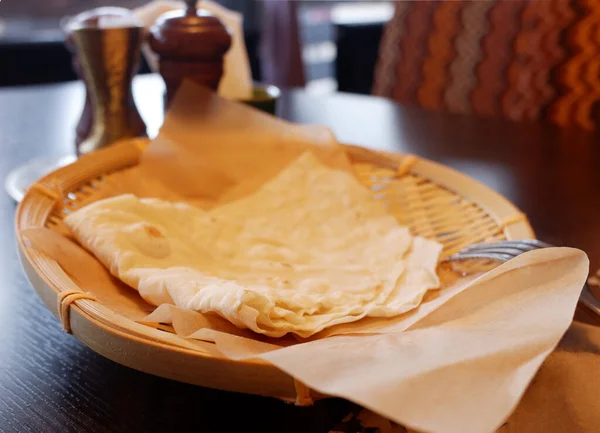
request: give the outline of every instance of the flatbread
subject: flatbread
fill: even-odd
[[[281,337],[289,332],[306,338],[329,326],[356,321],[366,316],[387,317],[398,315],[417,307],[428,290],[440,286],[435,270],[442,246],[436,242],[413,236],[349,173],[329,168],[311,153],[306,152],[251,195],[207,211],[187,204],[124,195],[96,202],[69,215],[64,221],[79,242],[94,254],[117,277],[138,291],[146,301],[157,306],[165,303],[204,313],[216,313],[239,327],[272,337]]]

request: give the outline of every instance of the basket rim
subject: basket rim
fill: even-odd
[[[421,176],[478,205],[499,224],[501,217],[497,214],[519,214],[520,210],[511,202],[501,194],[489,187],[465,174],[445,165],[418,156],[416,163],[411,169],[411,173]],[[138,333],[134,329],[128,330],[98,314],[98,306],[113,315],[122,317],[99,302],[82,299],[71,305],[84,318],[108,332],[141,342],[154,347],[179,353],[183,351],[187,354],[201,358],[217,359],[234,364],[259,365],[276,367],[261,359],[232,360],[223,356],[218,357],[206,352],[191,349]],[[55,177],[66,174],[74,174],[83,167],[83,161],[90,162],[94,157],[97,162],[99,157],[109,157],[118,152],[119,147],[127,148],[129,152],[134,149],[129,159],[125,158],[121,159],[113,158],[119,165],[114,167],[114,172],[135,165],[149,138],[137,138],[122,141],[83,157],[72,163],[53,171],[39,179],[35,184],[48,184]],[[31,189],[26,192],[15,213],[15,231],[21,256],[26,259],[37,275],[57,294],[64,290],[41,270],[37,259],[33,257],[31,249],[27,247],[21,230],[31,227],[22,227],[23,212],[37,199]],[[357,162],[370,162],[388,168],[397,168],[399,162],[409,154],[373,150],[351,144],[344,144]],[[523,238],[536,238],[528,219],[524,219],[504,228],[505,236],[510,239]],[[140,326],[144,326],[130,319],[123,317],[123,319]],[[474,189],[476,194],[467,193],[466,187]],[[70,279],[66,273],[62,272],[61,278]],[[90,175],[87,180],[94,177]]]

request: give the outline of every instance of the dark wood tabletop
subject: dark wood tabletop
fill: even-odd
[[[236,432],[326,432],[349,411],[350,404],[340,400],[321,401],[311,408],[298,408],[273,399],[223,392],[179,383],[152,376],[121,366],[98,355],[61,330],[59,324],[38,298],[23,273],[17,255],[13,227],[15,204],[7,194],[0,194],[0,432],[157,432],[161,431]],[[592,270],[600,266],[600,135],[539,124],[531,124],[444,114],[403,107],[379,98],[344,94],[313,96],[299,90],[284,92],[278,106],[279,116],[299,122],[320,123],[330,126],[341,141],[378,149],[408,152],[443,163],[462,171],[505,195],[527,214],[539,238],[554,244],[581,248],[589,254]],[[74,128],[83,105],[83,88],[79,82],[58,85],[0,89],[0,175],[3,180],[11,169],[37,156],[73,153]],[[162,83],[156,76],[137,78],[135,85],[136,100],[153,136],[162,122]]]

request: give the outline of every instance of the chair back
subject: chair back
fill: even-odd
[[[394,17],[387,25],[383,35],[375,75],[373,93],[395,99],[403,104],[458,113],[505,117],[514,120],[547,120],[563,126],[573,125],[592,130],[596,129],[600,119],[600,3],[593,0],[418,0],[396,2]]]

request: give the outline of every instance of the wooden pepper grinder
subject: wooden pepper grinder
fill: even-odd
[[[159,71],[166,84],[166,107],[168,107],[183,79],[188,79],[217,91],[223,72],[223,57],[231,45],[231,35],[221,20],[204,10],[196,10],[196,0],[186,0],[186,11],[172,11],[161,15],[150,31],[150,47],[159,57]]]

